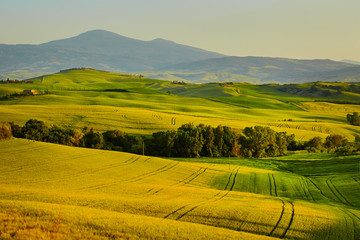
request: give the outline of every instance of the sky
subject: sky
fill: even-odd
[[[252,56],[281,57],[301,59],[328,59],[339,60],[348,59],[360,61],[360,0],[354,0],[0,0],[0,43],[7,44],[39,44],[53,40],[71,37],[90,30],[103,29],[125,36],[146,41],[161,38],[188,45],[232,56]]]

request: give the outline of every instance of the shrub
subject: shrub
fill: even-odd
[[[0,124],[0,140],[6,139],[10,139],[12,136],[11,125],[9,124],[10,123],[4,122]]]

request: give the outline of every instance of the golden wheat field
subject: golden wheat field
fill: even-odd
[[[200,163],[143,156],[126,153],[71,147],[19,139],[12,139],[0,143],[0,179],[1,239],[110,239],[114,238],[183,239],[266,239],[274,238],[295,239],[358,239],[360,227],[359,199],[360,195],[359,186],[358,159],[353,157],[333,158],[328,159],[321,154],[315,155],[294,154],[290,156],[264,160],[258,163],[243,159],[232,158],[228,164],[226,159],[209,162],[204,158]]]

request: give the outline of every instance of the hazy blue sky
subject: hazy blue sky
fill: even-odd
[[[102,29],[110,31],[129,37],[144,40],[151,40],[155,38],[161,38],[230,55],[243,56],[260,56],[283,57],[307,59],[318,58],[328,58],[336,60],[347,59],[360,60],[360,0],[354,0],[0,0],[0,43],[12,44],[19,43],[42,43],[52,40],[71,37],[86,31],[96,29]]]

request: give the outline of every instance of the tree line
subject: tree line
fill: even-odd
[[[120,151],[153,156],[178,157],[227,157],[231,156],[253,158],[259,158],[280,156],[286,154],[288,150],[303,150],[307,149],[310,152],[322,151],[335,152],[341,154],[348,154],[360,149],[360,136],[357,137],[356,143],[352,144],[342,136],[338,135],[330,135],[324,141],[320,137],[316,137],[306,142],[296,142],[294,134],[289,135],[285,132],[277,132],[267,127],[258,126],[252,127],[246,127],[243,131],[225,126],[220,125],[216,127],[202,124],[196,126],[192,123],[185,124],[176,130],[160,131],[147,136],[131,135],[118,130],[111,130],[101,133],[92,128],[86,127],[79,129],[65,128],[54,125],[49,127],[42,121],[30,119],[22,127],[12,122],[8,123],[2,123],[0,126],[0,139],[15,137],[60,144],[71,146]]]

